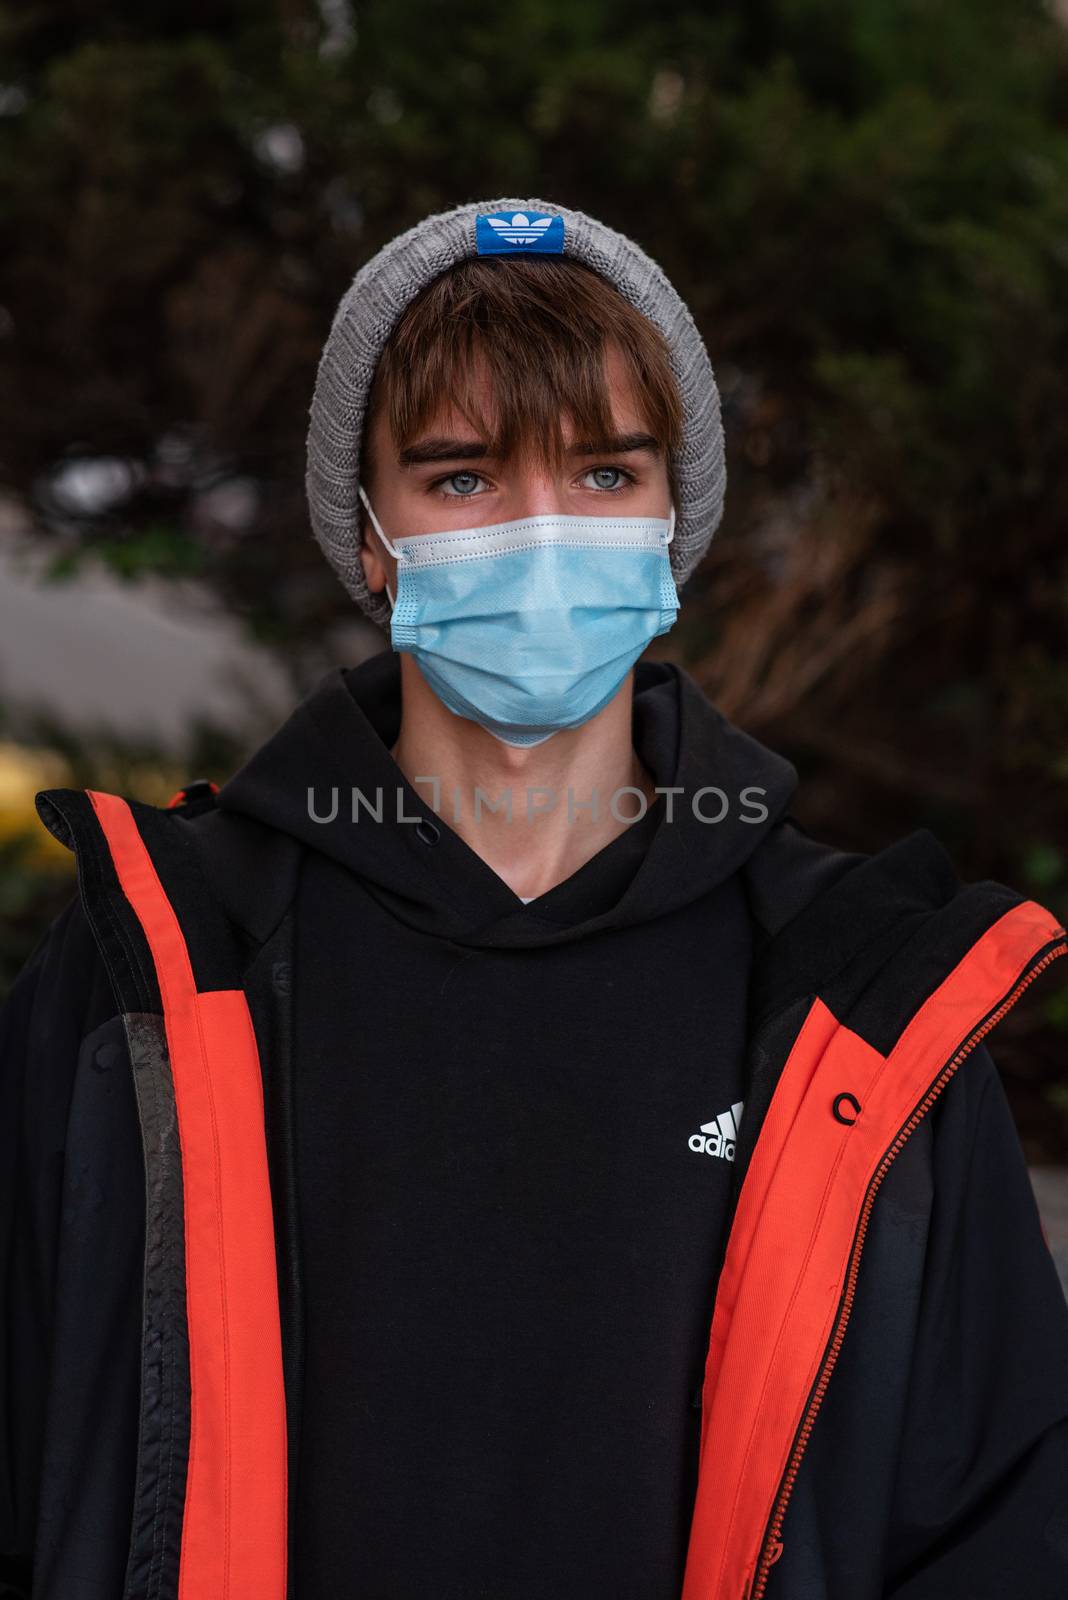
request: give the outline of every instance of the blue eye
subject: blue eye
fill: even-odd
[[[620,468],[616,467],[603,467],[590,470],[585,476],[593,481],[591,486],[599,490],[610,492],[622,488],[630,479],[630,475]]]
[[[473,472],[461,472],[449,476],[443,483],[444,492],[464,497],[469,496],[475,492],[481,480],[480,476]]]

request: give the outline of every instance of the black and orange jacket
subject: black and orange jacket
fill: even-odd
[[[936,839],[924,830],[792,899],[789,844],[746,866],[753,906],[769,931],[752,988],[748,1097],[735,1160],[732,1214],[711,1326],[702,1408],[701,1459],[682,1600],[974,1600],[1018,1594],[1044,1600],[1068,1593],[1064,1474],[1068,1460],[1068,1316],[1038,1222],[1018,1143],[1004,1141],[1007,1111],[983,1042],[1020,996],[1066,949],[1065,931],[1044,907],[997,883],[960,884]],[[94,790],[53,789],[37,796],[42,821],[77,854],[79,895],[50,937],[37,990],[35,1031],[15,1015],[16,1048],[45,1051],[68,968],[102,963],[80,1025],[83,1048],[67,1121],[67,1203],[39,1260],[12,1257],[13,1290],[47,1302],[48,1346],[38,1370],[3,1377],[40,1397],[40,1417],[8,1404],[15,1429],[41,1427],[40,1479],[8,1487],[1,1513],[0,1594],[46,1600],[286,1600],[292,1510],[287,1492],[298,1398],[301,1287],[290,1183],[292,904],[301,847],[284,833],[222,817],[203,783],[162,809]],[[916,1396],[951,1405],[957,1372],[979,1361],[990,1413],[959,1418],[976,1436],[968,1476],[940,1482],[936,1439],[909,1525],[920,1530],[927,1496],[933,1525],[910,1549],[885,1547],[894,1472],[904,1449],[923,1455]],[[100,1163],[125,1165],[140,1178],[145,1205],[124,1239],[93,1201]],[[124,1458],[116,1416],[131,1398],[107,1390],[115,1350],[134,1338],[140,1353],[136,1460]],[[1006,1251],[962,1270],[954,1239],[983,1225],[990,1206],[1008,1208],[1019,1222]],[[31,1088],[14,1113],[27,1121],[20,1160],[41,1167],[8,1180],[50,1183],[55,1152],[35,1150]],[[136,1091],[136,1127],[118,1126],[107,1073],[128,1061]],[[217,871],[260,886],[242,922],[224,912],[215,881]],[[27,1081],[38,1096],[51,1092],[45,1064],[27,1058]],[[137,1327],[122,1325],[117,1309],[135,1288],[142,1311]]]

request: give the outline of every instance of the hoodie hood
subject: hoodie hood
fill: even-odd
[[[794,766],[737,728],[719,713],[685,670],[669,662],[640,661],[635,668],[633,742],[659,788],[674,788],[563,883],[526,905],[406,779],[389,752],[401,725],[400,658],[388,649],[355,667],[330,671],[276,732],[218,792],[218,809],[250,816],[335,860],[358,876],[394,916],[413,927],[470,947],[525,947],[567,942],[610,928],[650,921],[707,894],[739,870],[787,811],[798,782]]]

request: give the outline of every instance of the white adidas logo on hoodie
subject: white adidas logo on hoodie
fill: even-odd
[[[744,1103],[740,1101],[732,1104],[729,1110],[719,1114],[712,1120],[701,1125],[700,1132],[692,1134],[688,1141],[689,1148],[694,1152],[720,1157],[729,1161],[734,1161],[737,1136]]]

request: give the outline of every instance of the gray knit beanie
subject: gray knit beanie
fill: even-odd
[[[470,204],[430,217],[391,241],[361,268],[339,304],[321,358],[310,412],[306,486],[313,532],[348,593],[372,620],[389,628],[390,608],[386,595],[369,592],[359,556],[361,538],[358,491],[361,437],[372,379],[381,351],[404,309],[434,279],[466,258],[482,255],[554,253],[572,257],[599,272],[665,335],[684,411],[683,440],[672,461],[677,488],[676,527],[669,560],[679,588],[700,561],[721,519],[726,479],[719,397],[708,355],[690,313],[659,267],[630,239],[586,215],[539,200],[504,199]]]

